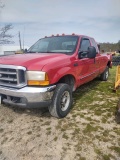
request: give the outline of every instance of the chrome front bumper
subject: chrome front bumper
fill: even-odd
[[[39,88],[37,87],[26,87],[19,89],[7,88],[0,86],[0,91],[1,99],[3,103],[8,104],[15,106],[19,106],[25,108],[35,108],[47,106],[51,103],[51,101],[56,85],[52,85],[54,86],[44,87]]]

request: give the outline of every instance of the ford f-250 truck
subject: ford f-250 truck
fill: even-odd
[[[110,55],[100,54],[97,44],[93,38],[87,36],[74,34],[70,35],[65,35],[61,35],[46,37],[37,41],[25,54],[5,56],[0,58],[0,103],[8,104],[25,108],[29,107],[30,108],[43,107],[48,106],[50,114],[55,117],[62,118],[66,116],[69,112],[72,104],[72,92],[76,90],[77,87],[94,79],[95,77],[100,76],[101,80],[107,81],[109,73],[109,69],[112,65],[111,59]]]

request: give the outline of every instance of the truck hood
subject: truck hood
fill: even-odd
[[[31,54],[22,54],[16,55],[4,56],[0,57],[0,64],[8,65],[23,66],[27,68],[29,70],[42,70],[42,69],[46,64],[51,63],[55,61],[58,61],[65,58],[66,59],[65,57],[68,57],[68,55],[62,54],[57,54],[47,53],[49,54],[45,53],[46,54],[42,53],[43,54],[39,53],[31,53],[33,54],[29,53]]]

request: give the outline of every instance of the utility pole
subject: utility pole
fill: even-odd
[[[19,32],[19,40],[20,50],[22,50],[21,41],[20,30]]]
[[[23,51],[24,49],[24,40],[25,30],[25,26],[24,24],[23,33]]]

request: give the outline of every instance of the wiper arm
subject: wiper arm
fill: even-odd
[[[46,53],[55,53],[57,52],[46,51]]]
[[[24,53],[36,53],[38,52],[30,51],[28,51],[26,52]]]

